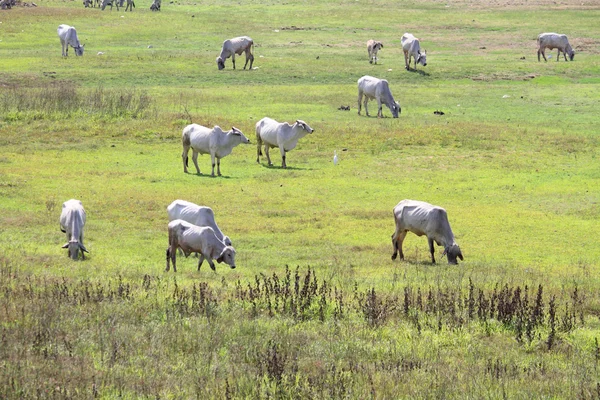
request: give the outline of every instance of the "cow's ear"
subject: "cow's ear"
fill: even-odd
[[[83,47],[86,45],[84,44],[82,45],[80,46]]]
[[[67,248],[69,247],[69,243],[64,244],[61,248],[64,248],[62,249]]]
[[[461,261],[465,261],[464,260],[463,256],[461,252],[458,253],[458,257],[459,257]]]

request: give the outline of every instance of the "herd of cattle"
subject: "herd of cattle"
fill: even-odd
[[[187,256],[193,252],[199,255],[198,270],[206,258],[212,270],[216,270],[213,261],[226,263],[235,269],[235,250],[229,237],[224,235],[216,223],[212,209],[182,200],[176,200],[167,207],[169,245],[166,252],[166,271],[169,271],[171,261],[176,272],[176,256],[178,249]],[[457,264],[457,259],[463,260],[463,256],[451,230],[446,211],[440,207],[416,200],[402,200],[393,210],[396,228],[392,238],[393,250],[392,261],[399,255],[403,259],[402,243],[408,231],[427,238],[432,262],[435,263],[434,242],[443,248],[449,264]],[[216,125],[212,129],[196,124],[185,126],[182,135],[182,157],[184,172],[188,173],[188,152],[192,150],[192,158],[198,175],[200,171],[197,161],[198,154],[211,154],[213,177],[217,165],[217,175],[221,175],[220,160],[231,153],[234,147],[242,143],[249,144],[250,140],[236,127],[226,132]],[[259,163],[263,145],[268,164],[272,165],[268,149],[278,147],[282,158],[282,168],[287,168],[286,153],[295,148],[300,138],[315,131],[305,121],[297,120],[292,124],[265,117],[256,123],[257,159]],[[69,257],[76,260],[88,252],[83,242],[83,231],[87,216],[80,200],[71,199],[63,203],[60,219],[61,230],[66,233],[67,243],[62,248],[67,248]],[[392,95],[387,81],[366,75],[358,79],[358,113],[360,116],[362,99],[368,117],[367,100],[375,99],[378,104],[378,117],[382,117],[382,105],[386,105],[397,119],[402,109]],[[225,68],[225,60],[230,57],[235,70],[235,55],[246,54],[244,69],[252,69],[254,41],[249,37],[243,36],[224,41],[221,52],[216,60],[219,71]],[[565,34],[543,33],[538,36],[538,62],[541,54],[546,62],[545,49],[558,49],[557,62],[562,51],[565,60],[573,60],[575,54]],[[413,57],[415,71],[418,63],[426,67],[426,51],[421,51],[419,39],[406,32],[401,39],[405,60],[405,67],[408,71]],[[69,45],[73,48],[77,56],[83,56],[84,45],[80,44],[75,28],[67,25],[59,25],[58,32],[62,47],[62,55],[67,57]],[[381,41],[370,40],[366,43],[370,63],[378,63],[377,52],[384,47]],[[103,0],[99,6],[103,9],[113,3],[122,6],[125,0]],[[93,6],[101,0],[84,0],[86,7]],[[153,9],[160,9],[160,0],[154,0]],[[136,6],[132,0],[127,0],[128,8]]]

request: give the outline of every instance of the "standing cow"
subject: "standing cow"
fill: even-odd
[[[80,200],[72,199],[63,203],[59,222],[61,231],[66,233],[67,243],[62,246],[62,248],[67,248],[69,257],[76,261],[79,257],[80,250],[81,252],[82,259],[85,259],[84,252],[88,252],[83,243],[83,230],[86,220],[86,213]]]
[[[567,36],[563,34],[551,33],[541,33],[537,39],[538,49],[537,51],[538,61],[540,61],[540,54],[542,55],[545,61],[547,61],[545,54],[545,49],[553,50],[555,47],[557,51],[556,61],[558,61],[562,50],[565,61],[568,61],[566,56],[568,53],[570,61],[573,61],[575,54],[570,44],[569,44]]]
[[[183,151],[182,155],[184,170],[187,174],[188,158],[189,149],[191,148],[193,152],[192,158],[198,174],[200,174],[200,170],[197,162],[198,154],[211,154],[212,170],[211,176],[215,176],[215,165],[217,165],[217,174],[221,177],[220,164],[220,160],[231,153],[233,148],[241,143],[249,144],[250,142],[240,130],[234,127],[228,132],[223,131],[219,126],[215,126],[211,129],[197,124],[190,124],[183,129],[182,138]]]
[[[411,58],[414,58],[415,62],[415,71],[417,68],[417,64],[427,65],[426,56],[426,51],[421,52],[420,44],[419,39],[415,37],[410,33],[406,33],[401,37],[401,42],[405,58],[405,66],[406,70],[410,70],[410,66]]]
[[[232,58],[233,68],[235,70],[235,54],[240,55],[245,52],[246,61],[244,66],[244,70],[250,60],[250,71],[252,68],[254,58],[253,54],[254,44],[252,38],[245,36],[225,40],[223,43],[221,52],[219,56],[216,60],[219,70],[225,69],[225,60],[230,57]]]
[[[369,58],[369,63],[373,63],[377,64],[378,59],[377,54],[380,49],[384,47],[383,46],[382,42],[373,40],[369,40],[367,43],[367,47]]]
[[[81,45],[78,38],[76,30],[74,27],[64,24],[58,26],[57,32],[61,42],[62,48],[62,56],[68,56],[68,48],[70,45],[74,49],[76,56],[82,56],[84,51],[84,45]]]
[[[269,148],[279,147],[282,160],[282,168],[287,168],[286,159],[286,153],[295,148],[299,140],[307,134],[315,132],[307,123],[301,120],[296,120],[292,126],[287,122],[280,123],[273,119],[266,117],[256,123],[257,153],[257,163],[260,163],[259,158],[262,154],[261,147],[264,142],[264,148],[269,167],[272,163],[269,154]]]
[[[369,99],[376,99],[378,103],[378,112],[377,116],[380,118],[383,117],[382,110],[382,104],[385,104],[390,110],[392,112],[393,118],[397,118],[401,112],[401,109],[399,103],[395,101],[391,93],[388,82],[387,80],[376,78],[368,75],[361,77],[358,81],[358,115],[360,115],[361,109],[361,102],[364,95],[364,104],[366,115],[369,116],[367,105]]]
[[[457,258],[463,260],[463,256],[459,247],[455,240],[454,236],[449,224],[446,210],[442,208],[425,202],[412,200],[402,200],[393,210],[396,229],[392,237],[393,249],[392,260],[395,260],[399,252],[401,261],[404,257],[402,249],[402,244],[405,237],[409,231],[414,233],[418,236],[425,235],[428,240],[432,263],[435,263],[434,252],[434,242],[443,247],[444,249],[443,255],[447,255],[448,264],[457,264]]]

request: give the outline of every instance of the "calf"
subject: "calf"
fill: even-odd
[[[369,63],[374,63],[376,64],[378,60],[377,55],[378,52],[382,47],[383,49],[383,45],[380,41],[370,40],[367,43],[367,47],[369,58]]]
[[[537,55],[540,62],[540,54],[542,55],[545,61],[547,61],[545,54],[545,49],[549,49],[551,50],[555,48],[557,49],[556,61],[558,61],[562,50],[565,61],[568,61],[566,56],[568,53],[570,61],[573,61],[575,54],[570,44],[569,44],[567,36],[563,34],[551,33],[541,33],[537,39],[538,48]]]
[[[432,263],[435,263],[434,252],[434,242],[443,247],[444,251],[442,257],[447,254],[448,264],[457,264],[457,257],[464,260],[460,249],[454,238],[447,216],[446,210],[440,207],[421,201],[407,200],[403,200],[393,209],[396,229],[392,237],[393,249],[392,260],[396,259],[398,252],[401,260],[405,258],[402,249],[402,243],[408,231],[415,233],[418,236],[426,235],[428,240]]]
[[[176,254],[178,248],[182,250],[186,257],[192,252],[196,252],[200,254],[198,269],[199,270],[204,260],[207,260],[212,270],[215,271],[215,266],[212,260],[215,259],[219,263],[224,262],[232,267],[232,269],[236,267],[235,262],[235,248],[225,245],[222,241],[218,239],[214,231],[211,227],[200,227],[189,223],[180,219],[176,219],[168,224],[168,230],[169,246],[166,251],[166,271],[170,271],[170,262],[172,262],[174,272],[176,272]]]
[[[79,259],[79,252],[81,251],[82,259],[85,259],[84,252],[88,252],[83,243],[83,230],[86,220],[86,213],[80,200],[71,199],[63,203],[59,222],[61,231],[66,233],[67,241],[61,248],[68,248],[68,256],[74,260]]]

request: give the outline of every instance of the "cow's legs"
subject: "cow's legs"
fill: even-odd
[[[404,51],[405,63],[405,68],[406,70],[410,70],[410,56],[409,56],[407,51]]]
[[[396,231],[392,236],[393,252],[392,256],[392,260],[395,260],[399,252],[400,257],[400,261],[404,259],[404,255],[402,250],[402,246],[404,238],[406,237],[407,231],[400,232]]]
[[[209,264],[210,268],[214,271],[216,271],[214,263],[210,258],[209,256],[208,258],[206,258]]]
[[[359,90],[358,99],[358,115],[360,115],[361,109],[361,103],[363,96],[363,92]]]
[[[215,168],[215,158],[216,158],[214,154],[211,154],[211,158],[212,168],[211,176],[215,176],[214,172]]]
[[[544,60],[547,62],[547,59],[545,55],[545,49],[544,49],[540,50],[540,51]],[[538,56],[538,61],[539,59],[539,54]]]
[[[201,266],[205,259],[204,255],[202,254],[199,255],[199,260],[197,270],[199,271]]]
[[[217,175],[220,176],[221,176],[220,165],[220,158],[217,157]]]
[[[434,251],[434,240],[430,238],[428,238],[429,247],[431,255],[432,263],[433,264],[435,264]]]
[[[271,166],[273,165],[270,158],[269,151],[270,148],[268,144],[265,144],[265,156],[267,157],[268,165]]]
[[[284,145],[280,145],[279,147],[282,159],[282,168],[287,168],[286,161],[286,152],[283,146]]]
[[[364,105],[366,116],[369,116],[368,108],[367,105],[368,101],[368,97],[366,96],[365,95],[364,101]]]
[[[196,168],[197,172],[197,174],[201,174],[198,164],[197,160],[198,156],[198,152],[194,150],[193,149],[193,154],[192,159]]]
[[[378,105],[378,111],[377,116],[378,118],[382,118],[383,117],[382,112],[382,103],[380,99],[379,98],[377,99]]]
[[[233,69],[235,69],[235,53],[232,54],[232,59]]]
[[[250,61],[250,65],[249,69],[251,70],[252,68],[254,57],[252,53],[250,53],[250,49],[248,48],[246,51],[246,61],[244,67],[245,70],[246,68],[247,63],[248,65],[248,61]]]

